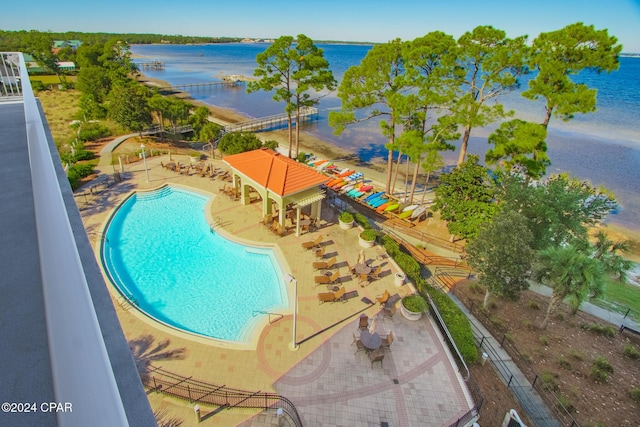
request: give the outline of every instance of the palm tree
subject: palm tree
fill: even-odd
[[[545,317],[541,325],[541,329],[546,329],[553,314],[558,306],[568,296],[571,308],[577,310],[583,301],[589,296],[598,296],[602,293],[605,274],[605,265],[601,260],[592,256],[589,252],[582,250],[576,246],[569,245],[558,247],[550,247],[539,252],[538,257],[538,262],[533,275],[534,279],[548,285],[552,288],[552,294]]]

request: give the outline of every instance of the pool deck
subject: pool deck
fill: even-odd
[[[159,161],[168,162],[168,156],[147,158],[150,182],[147,182],[143,162],[125,165],[127,179],[90,199],[76,195],[88,236],[97,249],[101,233],[114,208],[132,191],[156,188],[166,184],[185,186],[212,194],[211,217],[225,232],[244,239],[277,245],[284,259],[283,273],[290,273],[297,279],[298,291],[297,342],[301,343],[296,351],[291,350],[293,327],[292,309],[285,313],[283,318],[263,328],[252,337],[250,349],[214,344],[210,340],[193,338],[156,325],[119,301],[114,289],[110,289],[123,330],[133,349],[139,364],[150,363],[171,372],[210,383],[254,391],[276,392],[293,401],[305,425],[379,426],[386,422],[391,426],[449,426],[473,406],[465,385],[438,330],[429,318],[414,322],[404,319],[398,311],[393,318],[383,317],[378,304],[367,304],[361,300],[366,297],[373,301],[387,289],[392,294],[405,295],[413,290],[407,285],[396,287],[393,279],[397,268],[379,246],[365,250],[366,258],[376,266],[382,265],[381,278],[362,288],[348,272],[346,260],[353,266],[361,249],[358,243],[358,229],[344,230],[337,227],[337,212],[324,203],[319,230],[297,236],[292,232],[282,237],[276,236],[260,223],[261,202],[244,206],[218,191],[226,182],[198,176],[183,176],[162,168]],[[301,243],[315,239],[322,234],[326,259],[336,255],[340,274],[340,285],[359,294],[346,302],[318,304],[317,293],[328,291],[325,285],[314,286],[313,251],[301,249]],[[353,335],[356,331],[360,312],[376,319],[376,331],[382,335],[392,330],[396,337],[390,351],[386,349],[383,362],[372,365],[363,351],[354,355]],[[223,410],[214,414],[215,407],[201,406],[204,419],[199,425],[224,426],[277,426],[279,421],[275,414],[246,409]],[[183,421],[183,426],[197,425],[192,404],[151,392],[149,398],[154,409],[162,409],[168,417],[177,417]],[[288,284],[289,296],[293,299],[294,285]],[[217,167],[227,167],[220,160],[213,160]]]

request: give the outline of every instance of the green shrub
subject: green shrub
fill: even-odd
[[[361,238],[366,241],[374,241],[378,235],[377,231],[373,229],[364,229],[360,234],[360,238]]]
[[[640,402],[640,387],[633,387],[635,388],[630,389],[629,394],[631,398],[637,402]]]
[[[265,148],[272,149],[270,150],[276,151],[279,145],[277,141],[273,140],[268,140],[263,142],[262,147]]]
[[[384,235],[381,240],[387,252],[407,275],[416,285],[419,291],[426,294],[430,297],[437,308],[453,339],[464,360],[468,364],[474,364],[478,359],[478,350],[475,344],[469,320],[456,304],[445,294],[441,291],[426,285],[425,280],[422,278],[420,265],[413,257],[402,251],[399,245],[389,235]]]
[[[93,166],[85,164],[77,164],[70,167],[67,174],[71,186],[74,190],[78,188],[80,183],[81,179],[92,174],[94,170]]]
[[[535,327],[534,323],[530,320],[526,319],[528,320],[523,320],[522,324],[523,328],[527,329],[527,330],[531,331],[535,329]]]
[[[559,366],[567,370],[571,370],[572,368],[571,364],[564,355],[560,355],[557,359],[557,364],[558,362]]]
[[[402,299],[402,303],[407,310],[414,313],[420,313],[424,312],[427,308],[427,303],[425,299],[421,295],[417,294],[413,294],[405,297]]]
[[[44,84],[41,80],[31,80],[31,86],[34,93],[36,93],[38,92],[46,89],[46,86]]]
[[[365,230],[368,229],[372,228],[368,218],[362,214],[358,213],[357,212],[354,216],[355,222],[365,229]]]
[[[480,284],[476,282],[472,282],[467,287],[469,291],[475,294],[481,294],[485,292],[485,290]]]
[[[344,211],[342,212],[341,212],[339,216],[339,220],[346,223],[351,223],[354,219],[354,217],[350,212]]]
[[[628,344],[629,345],[625,345],[623,349],[623,353],[625,356],[630,358],[636,360],[640,359],[640,351],[632,345]]]
[[[78,136],[78,140],[82,142],[89,141],[93,141],[105,137],[110,136],[111,132],[108,127],[100,123],[94,122],[86,122],[88,123],[83,123]]]
[[[571,413],[575,412],[575,408],[567,396],[561,394],[557,396],[558,400],[558,406],[565,409],[567,412]]]
[[[549,339],[546,335],[542,335],[539,337],[539,341],[542,345],[547,346],[549,345]]]
[[[590,377],[595,381],[605,383],[603,382],[607,382],[609,375],[614,372],[613,366],[610,363],[606,358],[599,356],[594,361],[590,371]]]
[[[545,371],[540,375],[540,379],[547,389],[553,392],[557,392],[559,388],[559,386],[557,380],[558,376],[555,372]]]
[[[596,323],[586,324],[587,323],[579,325],[582,329],[593,332],[597,334],[609,337],[616,337],[616,328],[610,325],[604,325]]]

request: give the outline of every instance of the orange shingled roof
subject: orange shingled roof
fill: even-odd
[[[327,177],[319,173],[308,166],[298,162],[269,149],[260,149],[227,156],[222,159],[234,169],[275,193],[281,196],[287,196],[319,185],[327,181]]]

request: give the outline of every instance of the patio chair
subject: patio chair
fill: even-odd
[[[356,345],[356,350],[354,353],[354,355],[358,353],[360,351],[366,351],[366,347],[363,344],[359,337],[354,332],[353,336],[353,340],[352,345]]]
[[[392,305],[388,307],[386,305],[383,309],[383,317],[393,317],[397,309],[395,305]]]
[[[334,299],[332,302],[342,301],[343,302],[347,302],[347,301],[346,297],[345,299],[346,291],[345,287],[341,287],[339,290],[333,293],[334,295]]]
[[[390,331],[388,335],[384,336],[381,337],[381,348],[387,348],[390,350],[391,345],[394,340],[394,336],[393,331]]]
[[[380,352],[376,351],[373,351],[369,353],[369,358],[371,362],[372,370],[373,368],[374,363],[379,362],[380,362],[381,367],[382,369],[383,365],[382,362],[384,358],[384,354]]]
[[[366,314],[362,314],[359,319],[359,324],[358,328],[359,330],[368,329],[369,325],[369,320],[367,315]]]
[[[330,259],[326,261],[319,261],[313,262],[313,268],[317,270],[322,269],[328,269],[332,268],[335,263],[337,258],[335,256]]]
[[[355,271],[355,267],[350,264],[347,259],[347,261],[346,262],[350,273],[354,278],[357,275]]]
[[[360,274],[358,280],[358,282],[361,286],[362,287],[368,286],[369,285],[368,276],[367,274]]]
[[[324,303],[325,302],[333,302],[335,298],[333,292],[324,292],[322,293],[318,293],[317,296],[320,304]]]
[[[314,281],[316,285],[321,284],[329,284],[333,283],[337,280],[339,279],[339,271],[335,271],[332,275],[328,276],[326,275],[316,276],[314,277]]]
[[[369,274],[369,278],[372,279],[380,279],[380,274],[382,266],[380,264],[376,269]]]
[[[303,249],[310,249],[314,247],[319,245],[322,241],[322,235],[320,235],[313,241],[304,242],[300,245],[302,245]]]
[[[390,296],[390,294],[388,290],[384,290],[386,291],[382,294],[378,296],[376,296],[376,300],[382,305],[383,305],[386,303]]]

